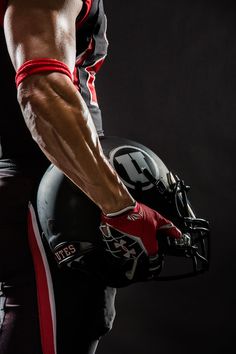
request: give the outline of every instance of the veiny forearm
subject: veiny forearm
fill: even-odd
[[[59,168],[81,189],[105,212],[109,212],[116,211],[132,204],[133,200],[115,172],[108,162],[103,153],[95,127],[87,107],[79,93],[68,78],[63,75],[52,73],[48,77],[30,78],[30,82],[23,82],[19,92],[19,99],[24,117],[27,125],[31,132],[32,136],[49,160]]]

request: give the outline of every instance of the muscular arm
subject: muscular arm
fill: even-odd
[[[94,125],[88,109],[81,96],[67,76],[59,73],[34,75],[24,80],[18,88],[18,99],[27,125],[33,137],[50,161],[56,165],[106,213],[120,210],[133,203],[133,199],[117,175],[104,157]],[[75,60],[75,20],[81,9],[82,2],[77,0],[59,1],[49,0],[41,1],[23,0],[11,0],[5,17],[5,30],[9,53],[16,71],[25,61],[36,58],[53,58],[63,62],[73,71]]]
[[[24,81],[19,92],[19,99],[25,119],[33,137],[51,162],[61,169],[65,174],[97,203],[99,199],[99,205],[105,212],[110,209],[110,204],[114,205],[114,209],[118,210],[123,208],[123,204],[119,205],[119,199],[123,200],[122,196],[123,187],[120,180],[104,156],[95,127],[87,107],[80,94],[71,83],[70,79],[61,74],[53,73],[43,77],[39,77],[30,78],[30,84]],[[127,205],[131,201],[127,198]],[[36,80],[38,85],[33,85]]]

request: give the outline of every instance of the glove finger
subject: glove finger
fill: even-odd
[[[159,227],[158,231],[161,231],[163,235],[169,236],[175,238],[180,238],[182,237],[182,233],[181,232],[173,223],[169,222],[169,223],[163,225]]]

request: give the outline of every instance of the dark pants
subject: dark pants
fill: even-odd
[[[29,200],[35,207],[35,198],[37,186],[46,167],[34,171],[23,165],[17,164],[10,160],[0,160],[0,280],[1,284],[0,297],[0,354],[7,354],[90,354],[94,353],[98,339],[111,328],[114,317],[114,302],[115,292],[113,288],[105,287],[95,278],[70,269],[58,270],[47,247],[38,237],[38,241],[31,234],[29,242],[29,230],[27,226],[28,206]],[[37,227],[34,223],[34,234]],[[56,342],[57,352],[55,349]]]

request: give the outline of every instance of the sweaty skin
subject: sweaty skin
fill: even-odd
[[[105,214],[115,212],[135,204],[134,200],[116,173],[108,162],[103,153],[95,127],[88,109],[81,95],[67,76],[63,74],[54,72],[47,74],[33,75],[24,80],[18,87],[18,99],[24,118],[33,138],[50,161],[59,168],[82,190],[95,202]],[[82,8],[82,0],[9,0],[4,22],[4,29],[9,53],[16,72],[25,61],[37,58],[53,58],[65,63],[73,73],[76,55],[75,42],[75,21]]]

